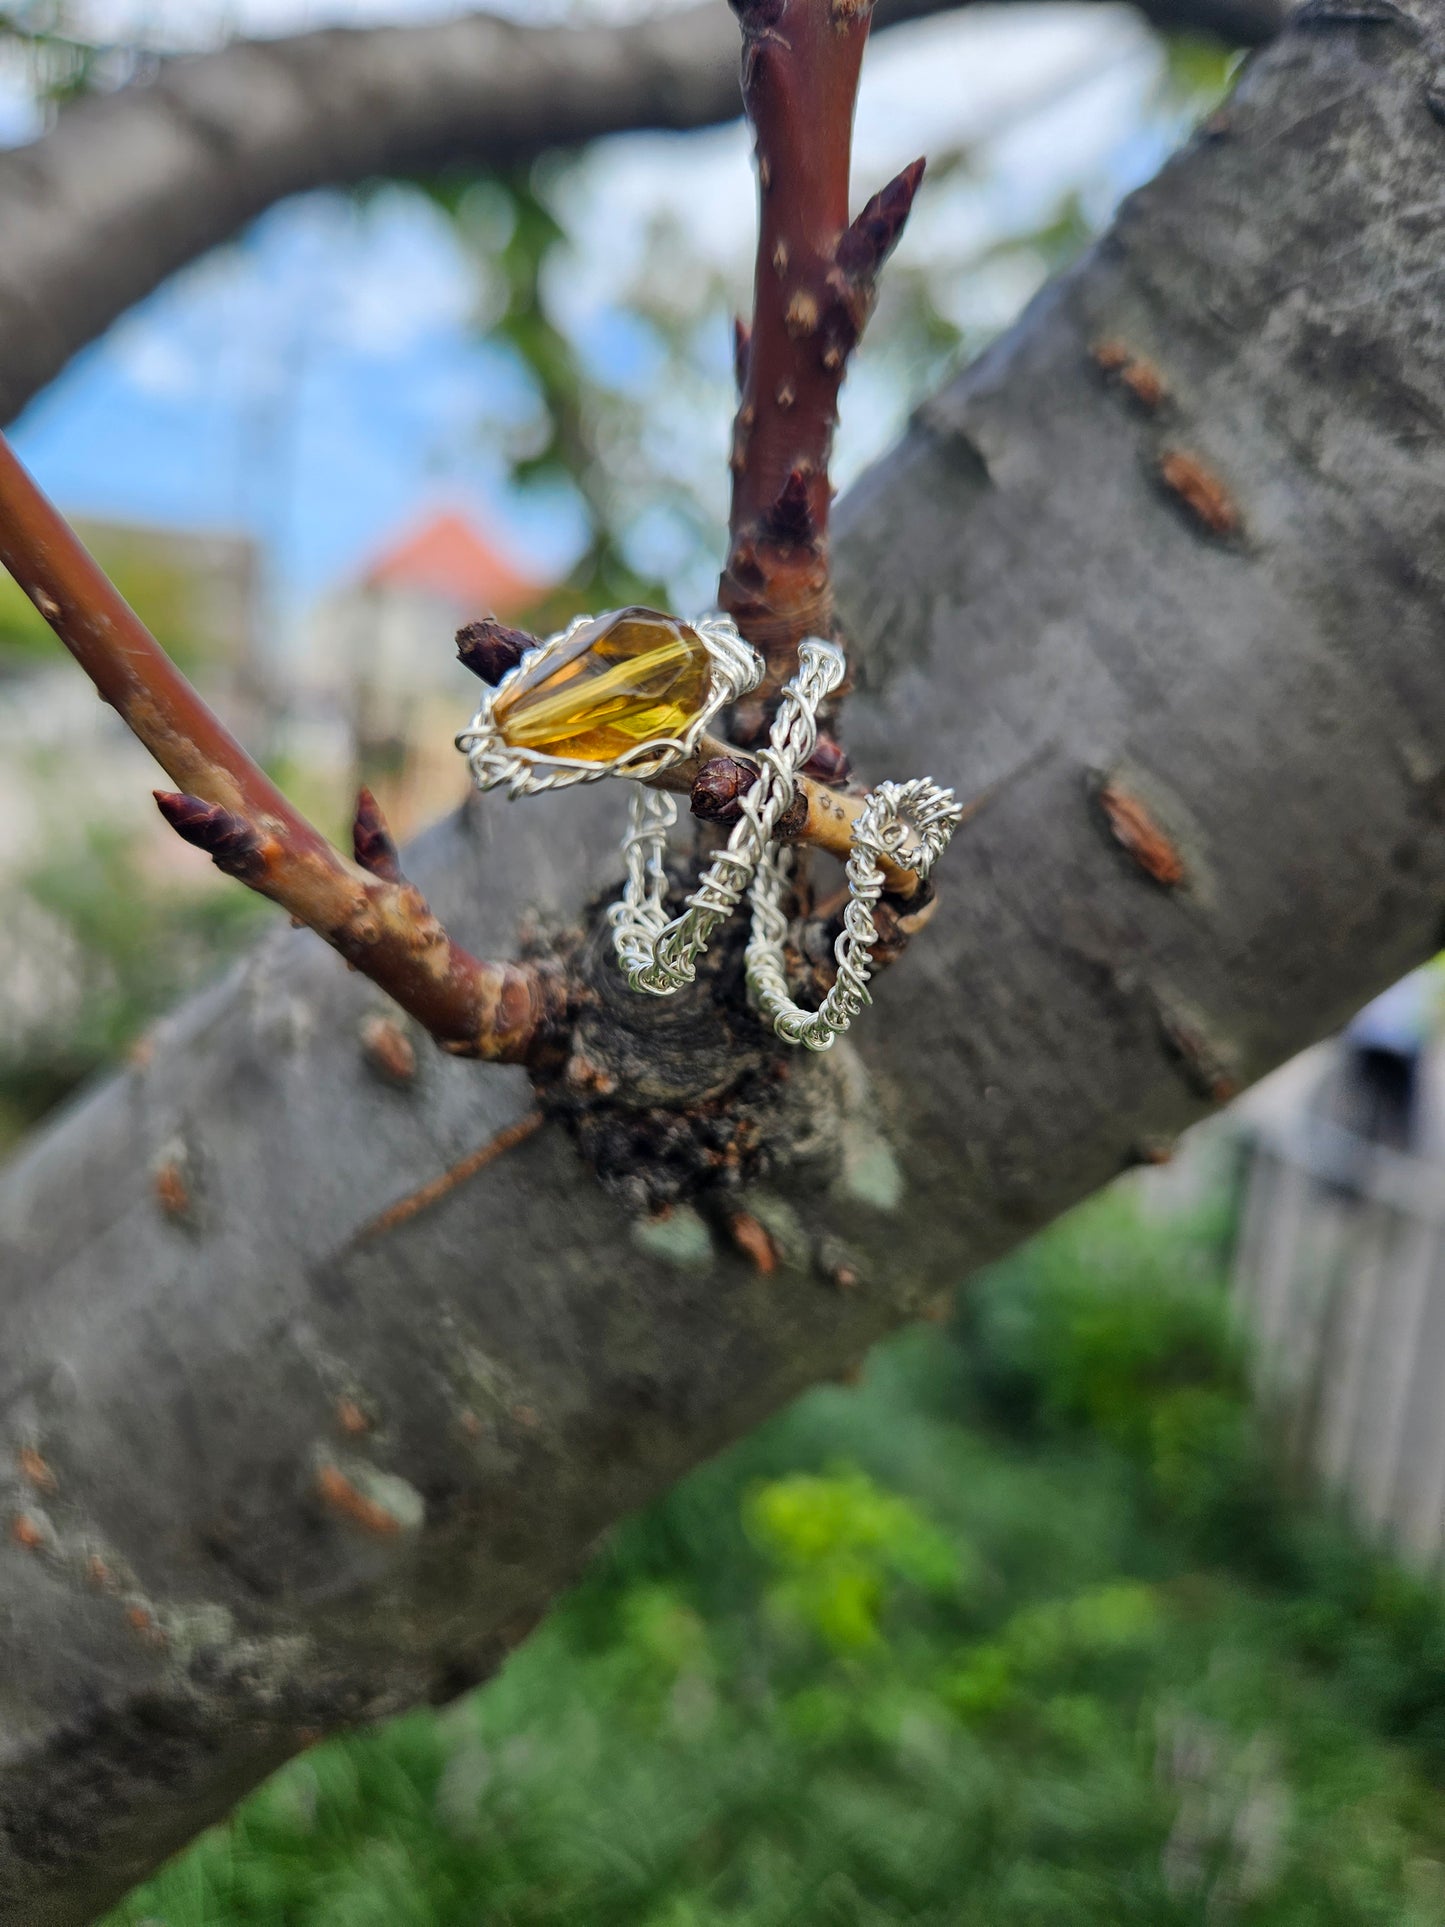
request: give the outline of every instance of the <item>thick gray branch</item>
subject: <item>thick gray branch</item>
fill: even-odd
[[[266,42],[237,42],[214,54],[168,62],[155,77],[71,107],[43,139],[0,156],[0,420],[7,421],[88,342],[171,273],[230,236],[265,208],[301,190],[464,162],[479,166],[515,165],[545,149],[639,128],[691,128],[731,119],[739,112],[737,30],[722,0],[705,3],[625,27],[528,28],[481,13],[406,28],[334,29]],[[1201,26],[1242,44],[1257,44],[1276,29],[1286,0],[1140,0],[1146,14],[1163,24]],[[883,0],[880,26],[950,10],[965,0]]]
[[[375,994],[305,933],[281,932],[226,983],[174,1017],[139,1064],[47,1132],[0,1182],[0,1922],[35,1927],[80,1922],[313,1734],[451,1693],[488,1672],[612,1522],[955,1282],[1311,1039],[1439,945],[1445,886],[1445,334],[1440,235],[1442,8],[1323,4],[1256,62],[1212,132],[1129,204],[1106,242],[939,399],[843,508],[839,586],[865,675],[848,733],[865,774],[932,773],[994,798],[954,841],[935,922],[881,985],[852,1050],[792,1067],[817,1123],[742,1201],[775,1232],[783,1262],[762,1277],[691,1209],[651,1226],[630,1219],[551,1124],[394,1231],[365,1234],[376,1214],[529,1110],[527,1079],[426,1056],[410,1085],[378,1078],[359,1039]],[[419,879],[462,939],[501,954],[527,908],[565,922],[616,873],[606,809],[567,797],[472,808],[415,853]]]

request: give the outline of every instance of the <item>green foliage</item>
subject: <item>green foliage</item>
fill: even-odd
[[[1105,1200],[978,1283],[951,1333],[912,1332],[875,1355],[861,1389],[818,1391],[620,1531],[584,1583],[488,1688],[451,1708],[323,1746],[294,1764],[119,1911],[110,1925],[285,1927],[724,1927],[1217,1927],[1438,1927],[1445,1918],[1445,1820],[1433,1790],[1445,1704],[1445,1612],[1434,1593],[1362,1551],[1330,1520],[1285,1504],[1268,1472],[1208,1242],[1137,1223],[1121,1203]],[[1240,1486],[1251,1482],[1276,1496],[1241,1516]]]
[[[1176,34],[1162,41],[1165,57],[1164,91],[1166,100],[1184,111],[1201,114],[1217,104],[1228,88],[1240,64],[1240,55],[1211,38],[1188,34]]]
[[[1005,1622],[996,1638],[973,1647],[944,1689],[949,1703],[964,1719],[980,1718],[1023,1703],[1047,1684],[1060,1682],[1090,1663],[1119,1654],[1130,1656],[1158,1636],[1162,1628],[1162,1609],[1154,1590],[1136,1583],[1116,1582],[1093,1587],[1077,1595],[1023,1607]]]
[[[479,284],[478,328],[492,344],[511,354],[535,393],[533,414],[512,436],[507,449],[511,481],[519,491],[568,496],[582,509],[587,531],[585,545],[568,578],[535,614],[538,628],[561,623],[582,610],[636,603],[667,606],[667,590],[653,573],[637,565],[629,537],[640,515],[668,490],[669,478],[659,473],[643,483],[624,454],[642,439],[643,402],[622,383],[603,375],[565,319],[564,290],[572,239],[560,209],[575,161],[552,155],[534,167],[484,177],[446,176],[422,184],[429,197],[451,218],[459,242],[476,264]],[[655,337],[649,344],[654,356],[661,348]]]
[[[881,1643],[883,1615],[893,1592],[906,1586],[925,1592],[946,1592],[958,1583],[960,1551],[907,1500],[884,1490],[857,1469],[843,1466],[824,1476],[799,1473],[758,1486],[744,1500],[744,1516],[751,1535],[777,1569],[765,1598],[778,1621],[808,1629],[835,1655],[856,1653]]]
[[[31,660],[52,658],[57,648],[55,638],[28,598],[9,575],[0,573],[0,673],[19,667]]]
[[[1147,1474],[1151,1497],[1215,1549],[1270,1557],[1276,1542],[1275,1494],[1259,1438],[1248,1416],[1246,1361],[1222,1293],[1210,1287],[1213,1247],[1206,1238],[1177,1250],[1167,1270],[1150,1241],[1120,1236],[1119,1203],[1105,1203],[1082,1222],[1070,1248],[1048,1239],[999,1271],[997,1284],[974,1301],[980,1344],[979,1388],[998,1420],[1054,1430],[1080,1426],[1117,1448]],[[1033,1283],[1030,1290],[1010,1289],[1009,1280],[1025,1274]],[[1109,1292],[1098,1290],[1099,1268],[1108,1265]]]
[[[129,604],[138,611],[173,659],[189,672],[218,652],[198,564],[185,559],[185,552],[146,530],[91,523],[82,530],[86,544]],[[36,661],[56,661],[60,645],[29,599],[9,575],[0,570],[0,674],[26,668]]]

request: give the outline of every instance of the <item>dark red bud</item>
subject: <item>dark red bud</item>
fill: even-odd
[[[839,268],[853,280],[871,280],[899,238],[925,170],[925,160],[920,158],[906,168],[869,201],[840,239],[836,257]]]
[[[353,825],[353,849],[356,862],[374,876],[390,882],[400,881],[402,876],[397,848],[380,807],[370,790],[364,787],[359,789]]]
[[[457,655],[463,665],[485,683],[495,686],[538,641],[533,635],[502,624],[493,617],[487,617],[467,624],[456,632]]]
[[[851,772],[850,760],[840,744],[830,735],[825,732],[820,734],[811,756],[803,766],[803,772],[828,786],[841,787],[847,780]]]
[[[737,820],[741,798],[752,788],[758,777],[757,766],[723,754],[710,760],[702,766],[694,782],[691,793],[691,813],[703,821],[729,823]]]
[[[778,495],[763,516],[767,535],[775,541],[806,545],[816,541],[817,531],[809,496],[809,478],[802,468],[793,468]]]
[[[241,815],[188,794],[154,791],[155,801],[172,828],[187,842],[206,852],[221,871],[249,881],[265,870],[262,838],[255,828]]]

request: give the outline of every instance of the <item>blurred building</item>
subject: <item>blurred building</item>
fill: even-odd
[[[463,623],[489,613],[508,621],[526,617],[548,588],[471,519],[454,511],[438,513],[396,536],[363,563],[356,575],[321,602],[310,627],[302,673],[309,698],[343,716],[353,745],[357,776],[377,791],[398,832],[404,834],[455,800],[464,773],[452,741],[476,705],[479,685],[456,661],[453,637]]]

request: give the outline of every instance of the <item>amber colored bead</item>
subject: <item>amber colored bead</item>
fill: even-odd
[[[711,659],[703,641],[692,627],[657,611],[634,606],[582,624],[563,647],[546,653],[516,675],[495,698],[492,718],[508,746],[577,761],[607,763],[654,739],[682,737],[705,708],[711,685]]]

